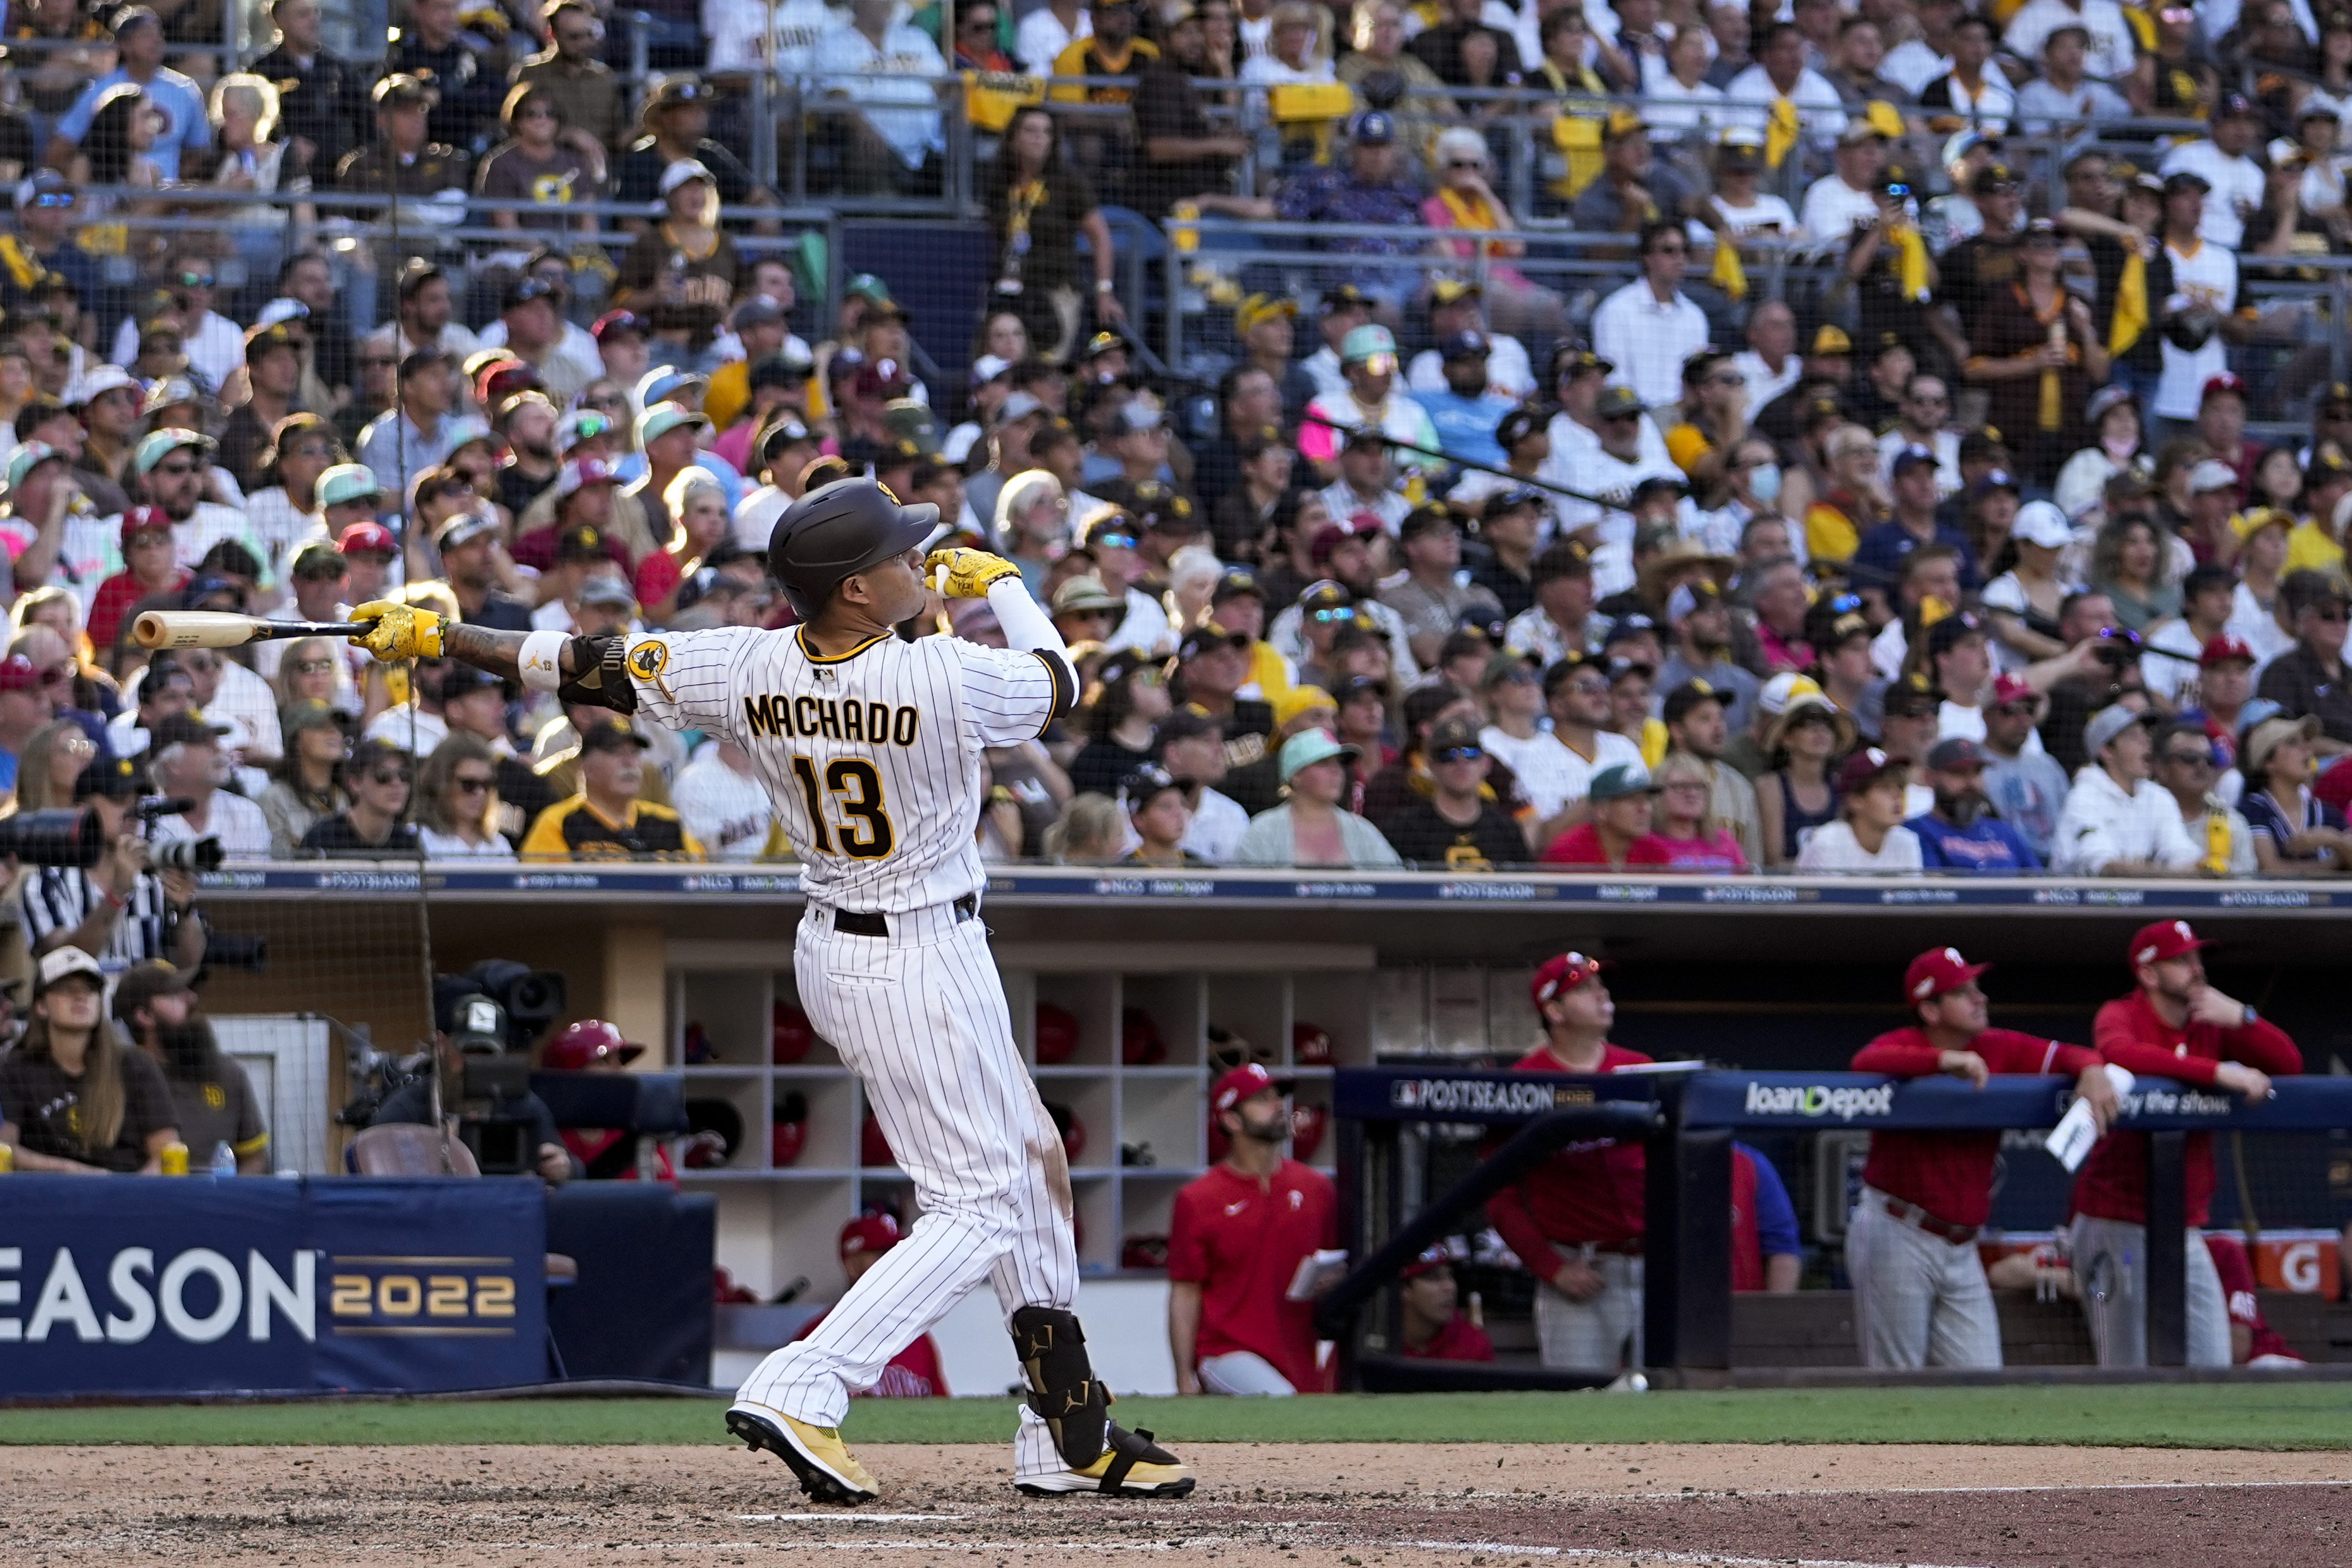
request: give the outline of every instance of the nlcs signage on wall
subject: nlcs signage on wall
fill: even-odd
[[[11,1395],[192,1392],[205,1390],[415,1390],[484,1387],[541,1382],[545,1378],[544,1198],[536,1180],[410,1181],[119,1178],[104,1181],[14,1174],[0,1181],[0,1390]]]

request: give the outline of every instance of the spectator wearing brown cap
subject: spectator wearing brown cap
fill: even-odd
[[[220,744],[223,729],[185,714],[163,719],[152,733],[149,768],[158,794],[185,801],[184,810],[152,821],[150,842],[167,843],[212,839],[230,856],[259,859],[269,853],[270,828],[260,809],[249,800],[219,788],[230,770]]]
[[[1404,624],[1408,647],[1422,668],[1433,667],[1445,638],[1466,622],[1490,624],[1504,620],[1501,604],[1490,590],[1461,579],[1461,533],[1452,511],[1444,506],[1423,507],[1406,516],[1398,538],[1405,571],[1379,588],[1379,601],[1398,614]]]
[[[1873,746],[1855,752],[1842,765],[1837,780],[1841,819],[1816,828],[1797,856],[1796,870],[1801,873],[1917,873],[1925,862],[1919,839],[1904,822],[1910,763]]]
[[[1536,603],[1505,623],[1503,637],[1506,651],[1531,657],[1545,667],[1570,655],[1599,653],[1606,628],[1606,620],[1597,614],[1591,551],[1581,541],[1562,539],[1547,548],[1532,563],[1531,579]],[[1494,497],[1497,503],[1509,500],[1509,492]]]
[[[2178,805],[2188,837],[2201,852],[2197,870],[2214,876],[2252,876],[2260,869],[2254,848],[2252,830],[2245,818],[2224,800],[2217,789],[2219,746],[2194,722],[2166,724],[2154,733],[2154,778]]]
[[[703,852],[673,809],[640,799],[647,742],[621,716],[607,715],[586,721],[578,747],[578,793],[541,811],[519,850],[524,858],[646,857],[699,859]]]
[[[1668,757],[1680,753],[1700,763],[1710,783],[1706,814],[1710,821],[1729,831],[1749,866],[1762,863],[1762,845],[1755,789],[1745,776],[1723,758],[1729,736],[1729,704],[1725,693],[1705,679],[1692,679],[1668,689],[1661,709],[1669,741]]]
[[[117,980],[110,1012],[138,1051],[160,1068],[171,1094],[174,1124],[194,1164],[208,1165],[221,1144],[231,1148],[239,1176],[267,1175],[270,1167],[269,1134],[257,1097],[244,1067],[224,1052],[192,987],[190,974],[159,959],[133,967]]]
[[[2313,743],[2317,755],[2329,758],[2352,748],[2352,682],[2347,682],[2343,653],[2347,638],[2347,606],[2352,600],[2342,579],[2310,570],[2291,572],[2281,587],[2282,602],[2291,609],[2296,641],[2294,647],[2265,665],[2257,685],[2257,695],[2278,705],[2287,717],[2315,716],[2323,733]]]
[[[1982,782],[1989,758],[1976,741],[1958,737],[1939,740],[1927,754],[1924,771],[1936,800],[1931,811],[1908,819],[1905,824],[1921,841],[1924,864],[1929,869],[1988,874],[2021,874],[2041,870],[2042,860],[2014,828],[1996,816]]]
[[[1493,761],[1485,749],[1475,719],[1458,716],[1443,718],[1429,729],[1420,749],[1428,789],[1380,822],[1385,837],[1409,864],[1450,872],[1487,871],[1527,862],[1529,855],[1525,835],[1487,779]]]

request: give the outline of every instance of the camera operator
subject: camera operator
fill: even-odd
[[[206,933],[194,906],[195,881],[190,871],[156,871],[132,806],[143,790],[138,768],[128,758],[100,754],[74,780],[74,799],[99,813],[105,846],[97,862],[87,869],[51,866],[26,869],[20,882],[26,932],[36,957],[67,946],[95,955],[106,969],[116,972],[152,959],[165,959],[192,973],[204,960]]]
[[[502,1056],[507,1047],[506,1010],[486,996],[476,993],[453,998],[436,1006],[435,1045],[441,1077],[444,1120],[449,1132],[462,1138],[467,1117],[461,1109],[467,1058]],[[499,1097],[490,1099],[488,1121],[521,1125],[529,1166],[552,1186],[572,1178],[575,1168],[547,1104],[527,1090],[520,1098]],[[430,1079],[421,1074],[386,1096],[371,1119],[370,1125],[403,1124],[432,1125]]]
[[[159,793],[186,802],[182,811],[155,817],[149,825],[149,842],[159,845],[215,839],[226,855],[267,858],[271,832],[259,806],[221,788],[230,775],[230,760],[219,743],[226,727],[210,725],[187,713],[163,719],[153,733],[154,747],[151,768]]]
[[[232,1149],[239,1176],[268,1175],[270,1167],[268,1130],[245,1068],[221,1051],[209,1021],[201,1009],[186,972],[164,961],[139,965],[119,977],[110,1011],[136,1048],[159,1065],[171,1092],[175,1124],[194,1165],[208,1165],[215,1148],[224,1142]]]

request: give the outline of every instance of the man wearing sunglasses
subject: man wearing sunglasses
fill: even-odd
[[[2197,723],[2176,723],[2160,727],[2154,739],[2154,779],[2177,804],[2189,839],[2202,852],[2198,869],[2214,876],[2248,877],[2257,875],[2258,864],[2251,823],[2220,797],[2216,788],[2220,776],[2220,748]]]
[[[2347,638],[2347,591],[2342,578],[2307,570],[2289,573],[2280,586],[2281,597],[2291,608],[2297,643],[2263,670],[2256,695],[2279,705],[2284,717],[2318,716],[2324,732],[2312,742],[2315,753],[2326,758],[2352,750],[2352,691],[2347,688],[2344,652]]]
[[[215,272],[210,256],[191,252],[181,253],[165,269],[165,285],[180,328],[181,346],[190,367],[203,376],[208,387],[220,388],[245,361],[245,329],[213,309]],[[142,324],[137,311],[123,319],[113,340],[111,361],[128,366],[140,354]]]
[[[1530,856],[1524,832],[1486,782],[1493,763],[1484,747],[1475,721],[1459,716],[1442,719],[1431,728],[1422,749],[1431,789],[1378,823],[1391,846],[1410,864],[1449,872],[1486,872],[1527,863]]]
[[[152,432],[138,443],[131,466],[152,505],[171,520],[178,559],[183,566],[194,568],[221,541],[231,538],[251,552],[257,561],[267,556],[244,513],[203,498],[215,444],[209,437],[184,429],[166,428]]]
[[[95,299],[100,284],[93,257],[72,242],[77,195],[62,173],[41,168],[16,185],[14,231],[0,239],[0,307],[14,314],[27,306],[46,274],[58,273],[70,280],[81,300]]]

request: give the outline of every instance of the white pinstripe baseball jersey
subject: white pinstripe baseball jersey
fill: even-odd
[[[941,635],[907,643],[887,633],[830,659],[809,653],[798,632],[730,628],[646,636],[631,643],[626,662],[642,712],[667,727],[725,734],[748,752],[803,864],[802,888],[819,904],[862,913],[898,914],[953,901],[980,890],[986,877],[974,839],[981,803],[980,751],[1034,737],[1072,695],[1070,668],[1055,654],[992,649]]]

